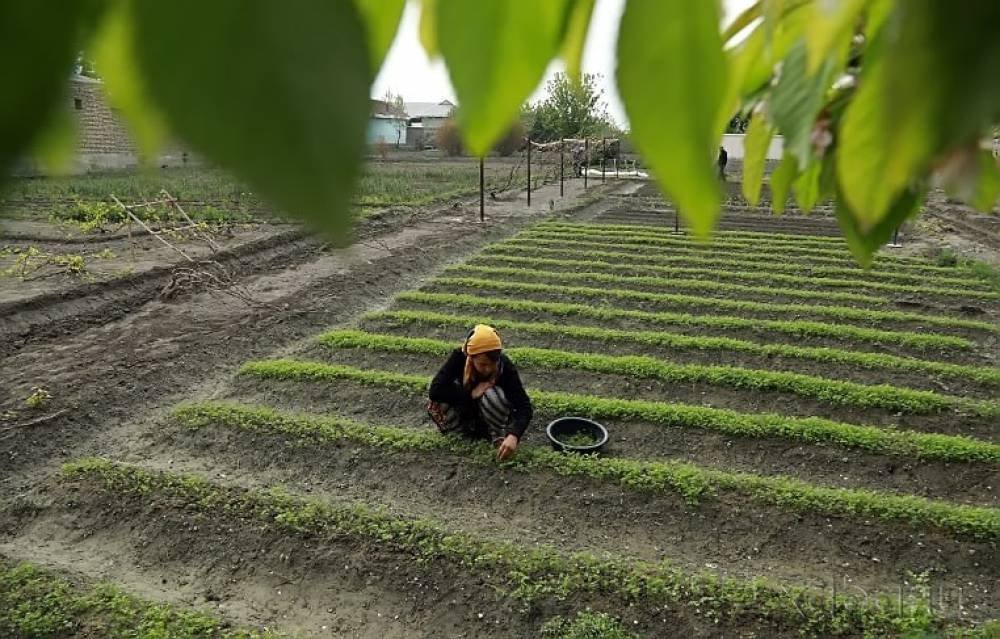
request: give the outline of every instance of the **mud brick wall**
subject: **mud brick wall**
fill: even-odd
[[[105,101],[101,83],[84,79],[75,79],[71,83],[71,107],[77,119],[78,129],[78,153],[135,153],[136,149],[123,122]]]

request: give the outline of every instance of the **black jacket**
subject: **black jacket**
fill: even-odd
[[[466,359],[466,355],[459,349],[455,349],[433,379],[430,386],[429,397],[432,401],[447,403],[466,415],[475,403],[462,384]],[[533,411],[530,400],[525,391],[515,365],[506,355],[501,354],[499,365],[500,369],[496,384],[504,393],[511,406],[511,422],[507,431],[521,439],[531,419]]]

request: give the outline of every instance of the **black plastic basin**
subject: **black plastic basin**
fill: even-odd
[[[547,436],[555,450],[585,453],[594,453],[599,452],[609,439],[608,431],[604,426],[590,419],[579,417],[563,417],[553,421],[547,425],[546,432]],[[582,444],[573,441],[574,436],[581,439],[585,437],[590,439],[592,443]]]

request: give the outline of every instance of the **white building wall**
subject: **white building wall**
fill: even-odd
[[[741,159],[745,156],[744,145],[745,134],[724,134],[721,144],[727,151],[729,159]],[[774,136],[771,141],[766,156],[770,160],[781,160],[783,149],[783,136]]]

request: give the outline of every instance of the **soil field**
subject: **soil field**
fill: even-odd
[[[421,637],[785,637],[996,636],[1000,614],[1000,289],[990,272],[961,261],[947,266],[916,251],[883,252],[870,270],[857,269],[826,213],[772,218],[730,206],[711,244],[672,231],[672,211],[643,185],[610,182],[586,194],[576,179],[561,200],[558,185],[540,187],[529,210],[523,195],[491,203],[486,225],[468,215],[470,203],[429,210],[396,226],[361,225],[362,240],[346,248],[330,248],[306,235],[258,249],[249,235],[222,247],[226,285],[181,287],[172,297],[154,293],[177,266],[116,289],[112,279],[88,282],[66,307],[42,300],[8,306],[21,338],[3,351],[0,500],[0,630],[16,637],[101,637],[101,629],[156,625],[162,636]],[[473,323],[497,325],[534,403],[535,417],[512,462],[499,463],[491,446],[439,435],[425,416],[427,382]],[[612,437],[600,456],[581,456],[553,451],[543,426],[564,415],[588,416],[606,425]]]

